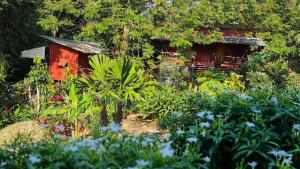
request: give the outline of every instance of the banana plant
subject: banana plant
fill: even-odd
[[[51,106],[44,111],[43,115],[66,115],[66,117],[68,122],[72,123],[72,137],[76,137],[80,136],[80,130],[79,117],[84,113],[88,114],[92,112],[94,107],[93,108],[92,102],[94,97],[93,95],[88,93],[84,93],[81,95],[77,94],[76,90],[76,86],[75,84],[71,84],[70,90],[68,95],[66,96],[65,101],[62,105],[58,106],[55,105]]]

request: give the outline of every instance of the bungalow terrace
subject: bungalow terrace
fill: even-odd
[[[232,30],[222,28],[220,31],[223,37],[221,41],[214,41],[211,43],[206,45],[202,44],[193,43],[192,47],[186,50],[194,52],[194,59],[190,60],[187,64],[198,72],[202,72],[210,68],[215,68],[221,70],[234,70],[238,68],[242,62],[246,60],[248,56],[251,52],[251,46],[257,46],[260,51],[265,45],[264,41],[261,39],[246,36],[246,32],[242,30]],[[155,46],[159,46],[160,50],[160,54],[168,58],[175,58],[178,54],[176,48],[170,46],[170,41],[168,38],[164,38],[160,39],[155,37],[151,37],[152,42]],[[210,34],[210,30],[206,29],[200,29],[199,32],[206,36]]]

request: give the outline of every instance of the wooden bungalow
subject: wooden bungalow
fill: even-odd
[[[195,54],[194,59],[188,62],[187,64],[198,72],[201,72],[210,68],[216,68],[220,70],[233,70],[239,67],[242,62],[246,60],[251,51],[251,46],[257,46],[259,51],[266,45],[262,39],[247,37],[245,31],[237,30],[238,31],[227,29],[219,29],[223,36],[223,40],[213,42],[209,44],[205,45],[194,43],[192,47],[188,50]],[[170,41],[166,38],[161,39],[153,37],[151,38],[152,42],[155,46],[159,46],[161,51],[160,54],[168,58],[176,57],[179,54],[176,52],[176,48],[170,47]],[[201,29],[198,31],[205,35],[211,34],[208,29]]]
[[[88,61],[88,57],[89,55],[98,54],[101,52],[101,47],[97,45],[90,43],[82,41],[69,40],[65,39],[51,37],[45,36],[40,36],[43,38],[49,41],[50,42],[49,49],[49,64],[50,74],[53,80],[59,81],[63,79],[66,73],[66,68],[69,68],[69,71],[74,75],[85,73],[88,73],[88,70],[87,70],[89,66]]]

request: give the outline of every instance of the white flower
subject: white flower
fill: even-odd
[[[6,162],[2,162],[1,161],[0,166],[4,166],[8,163]]]
[[[174,150],[171,149],[171,147],[164,147],[161,149],[161,153],[163,157],[172,157],[174,153]]]
[[[173,116],[178,117],[182,115],[183,114],[175,111],[170,114]]]
[[[107,126],[104,126],[100,127],[100,130],[103,131],[108,131],[109,129],[109,127]]]
[[[135,161],[138,166],[142,166],[143,167],[149,165],[149,161],[141,160],[137,160]]]
[[[131,140],[131,142],[137,142],[137,141],[136,137],[132,137]]]
[[[42,160],[35,155],[29,155],[29,159],[28,160],[33,164],[40,163],[41,161]]]
[[[171,147],[171,145],[172,141],[169,142],[165,143],[162,143],[161,146],[161,150],[160,151],[162,155],[162,157],[172,157],[174,155],[174,151]]]
[[[273,104],[278,105],[278,101],[277,97],[273,96],[271,99],[271,103],[275,103]]]
[[[147,141],[143,140],[141,143],[143,147],[147,147],[149,143]]]
[[[125,168],[128,169],[140,169],[137,167],[127,167],[129,168]]]
[[[206,156],[202,159],[207,163],[209,163],[211,161],[210,157]]]
[[[293,127],[294,130],[296,130],[300,131],[300,124],[294,124]]]
[[[245,125],[246,123],[247,127],[252,128],[250,127],[255,127],[255,124],[251,122],[246,122]]]
[[[63,135],[55,134],[53,137],[56,139],[63,138]]]
[[[298,102],[293,102],[293,104],[297,105],[295,106],[300,106],[300,103]]]
[[[214,115],[211,114],[207,116],[207,119],[213,121],[215,120]]]
[[[198,140],[198,139],[194,137],[189,137],[191,138],[187,138],[186,140],[191,143],[193,142],[197,142]]]
[[[274,155],[274,156],[279,158],[286,157],[290,157],[291,159],[292,155],[293,154],[290,154],[283,150],[273,150],[268,153]]]
[[[237,96],[241,99],[245,100],[250,99],[252,99],[252,97],[245,94],[237,94]]]
[[[193,134],[195,132],[193,128],[189,128],[189,133]]]
[[[257,167],[257,162],[254,161],[246,163],[252,168],[250,169],[255,169],[256,165]]]
[[[257,107],[256,106],[252,106],[251,108],[251,112],[252,111],[255,113],[261,113],[261,110],[257,109]]]
[[[64,126],[60,125],[54,127],[56,128],[56,129],[60,131],[64,131],[65,130]]]
[[[206,113],[206,111],[201,111],[203,112],[199,112],[195,115],[198,116],[196,117],[203,118]]]
[[[185,133],[185,132],[180,129],[176,131],[177,136],[178,135],[181,135]]]
[[[80,149],[76,146],[71,145],[66,147],[65,146],[64,150],[67,151],[75,152],[79,150]]]
[[[210,124],[207,122],[201,122],[200,125],[202,127],[210,127]]]
[[[289,158],[285,158],[282,162],[283,165],[291,165],[292,163],[291,157]]]
[[[170,133],[166,133],[165,136],[166,138],[170,138],[171,136],[171,134]]]
[[[110,126],[111,131],[115,132],[119,132],[123,130],[122,129],[119,124],[113,123],[111,123]]]
[[[201,132],[202,137],[205,137],[207,133],[204,131]]]
[[[195,115],[200,118],[204,118],[206,116],[204,115],[211,116],[212,114],[212,112],[210,111],[203,111],[199,112]]]
[[[105,135],[105,137],[101,137],[93,140],[95,141],[93,142],[100,143],[98,142],[102,142],[108,139],[107,138]]]
[[[92,150],[95,150],[97,147],[97,142],[94,140],[86,139],[84,139],[78,144],[83,147],[87,147]]]
[[[142,140],[141,143],[143,147],[145,147],[149,145],[149,142],[150,144],[153,140],[150,138],[146,138],[148,137],[144,138],[143,142]]]

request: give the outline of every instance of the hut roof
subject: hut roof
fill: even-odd
[[[83,41],[79,41],[66,39],[56,38],[43,35],[41,35],[41,37],[52,42],[68,47],[80,52],[88,54],[96,54],[101,53],[102,49],[101,50],[101,46],[88,42]]]
[[[265,46],[265,42],[261,39],[257,38],[239,37],[233,36],[223,36],[223,38],[224,39],[215,41],[215,43],[218,43],[233,44],[250,45]],[[168,42],[169,38],[169,37],[160,38],[156,37],[151,37],[151,40],[167,40]]]
[[[235,44],[250,45],[265,46],[265,42],[262,39],[256,38],[239,37],[226,36],[225,36],[223,41],[221,41],[221,42],[229,44]]]

